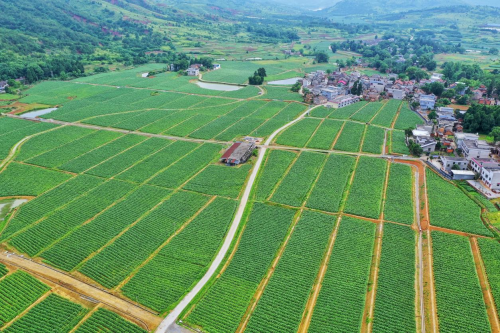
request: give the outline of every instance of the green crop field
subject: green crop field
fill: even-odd
[[[389,176],[386,194],[386,200],[384,208],[384,220],[398,222],[408,224],[413,224],[414,220],[414,202],[412,168],[407,165],[392,163],[390,166]]]
[[[478,239],[479,248],[483,259],[487,275],[487,277],[495,302],[498,312],[500,309],[500,249],[500,244],[494,240]]]
[[[381,126],[390,128],[393,122],[394,117],[395,117],[402,103],[402,102],[398,100],[390,99],[375,117],[371,122],[374,125],[379,125]]]
[[[402,131],[394,130],[390,132],[391,137],[391,141],[390,152],[394,154],[401,154],[405,155],[409,154],[409,150],[406,144],[406,137],[404,132]]]
[[[435,282],[437,307],[440,329],[444,331],[454,331],[471,330],[483,332],[489,332],[490,330],[486,309],[474,262],[469,240],[465,237],[437,232],[432,232],[433,256],[433,263]]]
[[[327,331],[332,332],[351,332],[360,331],[368,283],[370,267],[372,259],[373,245],[375,238],[375,224],[368,222],[348,217],[344,217],[341,222],[325,276],[322,285],[312,316],[309,332],[318,333]]]
[[[304,147],[309,140],[320,124],[322,120],[311,118],[307,118],[302,120],[290,127],[285,130],[276,140],[276,144],[298,147]]]
[[[359,152],[361,143],[366,126],[362,124],[350,122],[346,122],[340,134],[334,147],[334,149],[339,150],[353,152]]]
[[[258,181],[255,193],[256,200],[262,201],[268,198],[291,164],[296,159],[297,155],[293,152],[277,150],[273,150],[268,153],[268,155],[266,163]]]
[[[379,127],[369,126],[366,130],[365,136],[363,140],[363,145],[361,150],[366,153],[379,154],[383,153],[385,148],[384,143],[386,133],[384,129]]]
[[[480,235],[491,236],[491,232],[483,225],[480,215],[481,209],[475,202],[471,200],[458,188],[443,179],[431,171],[427,171],[427,189],[429,201],[430,224],[437,226],[461,231]],[[449,200],[453,200],[454,206],[449,205]]]
[[[331,149],[334,142],[344,123],[337,121],[332,121],[327,119],[323,121],[312,138],[308,142],[306,145],[308,148],[312,148],[328,150]]]
[[[369,103],[356,113],[352,116],[349,118],[356,121],[365,122],[370,122],[371,119],[378,113],[380,109],[384,107],[384,104],[383,104],[379,102],[375,102],[373,103]]]
[[[415,128],[416,126],[424,123],[424,120],[414,112],[410,110],[407,104],[406,103],[401,107],[399,115],[396,121],[394,127],[396,129],[404,130],[411,127],[411,128]]]

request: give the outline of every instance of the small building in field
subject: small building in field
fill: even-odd
[[[187,72],[188,76],[199,76],[200,72],[199,68],[193,67],[191,67],[187,69]]]
[[[217,70],[221,68],[221,65],[219,64],[213,64],[213,70]]]
[[[471,180],[475,179],[475,174],[473,171],[463,170],[451,170],[452,178],[454,180]]]
[[[254,142],[236,142],[224,153],[220,160],[223,164],[224,163],[229,166],[233,166],[245,163],[251,156],[256,146]]]
[[[443,169],[448,172],[460,170],[467,170],[467,169],[469,162],[464,158],[456,157],[444,156],[440,156],[440,159],[443,166]],[[455,169],[452,168],[455,166]]]
[[[360,101],[360,97],[355,95],[346,95],[344,96],[340,96],[336,98],[331,101],[333,109],[334,108],[340,108],[356,103]]]

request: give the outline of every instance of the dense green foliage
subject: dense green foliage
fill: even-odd
[[[277,150],[271,150],[268,155],[267,160],[264,166],[258,181],[255,193],[256,200],[262,201],[267,199],[271,194],[278,182],[282,179],[290,165],[297,156],[295,153],[287,151]]]
[[[386,194],[386,200],[384,208],[384,220],[398,222],[408,224],[413,224],[415,212],[414,202],[412,168],[407,165],[392,163],[390,167],[388,184]]]
[[[488,280],[495,302],[497,310],[498,312],[500,309],[500,244],[496,241],[484,239],[478,239],[478,243],[486,271]]]
[[[121,333],[125,332],[130,333],[146,333],[147,331],[124,319],[115,313],[104,308],[100,308],[95,312],[74,332],[79,333],[97,333],[102,332],[117,333]]]
[[[465,330],[472,330],[484,332],[491,332],[482,292],[479,282],[469,241],[466,237],[436,232],[432,232],[433,255],[433,264],[436,292],[436,297],[440,331],[459,332]]]
[[[385,223],[383,228],[382,249],[378,277],[378,282],[376,294],[373,328],[373,332],[412,332],[416,331],[415,308],[415,234],[411,228],[393,224]]]

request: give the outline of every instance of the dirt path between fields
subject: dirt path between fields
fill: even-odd
[[[477,238],[471,236],[470,241],[474,260],[477,273],[480,283],[483,294],[484,302],[485,302],[488,316],[492,331],[493,332],[500,332],[500,324],[499,317],[497,311],[496,306],[487,277],[487,274],[485,268],[484,263],[482,259],[480,249],[478,245]]]
[[[83,282],[71,276],[57,270],[44,265],[14,254],[3,251],[0,255],[0,262],[15,266],[35,275],[43,278],[76,293],[82,294],[119,311],[138,319],[146,324],[149,330],[154,328],[160,324],[161,320],[156,314],[129,301],[116,296],[104,290]]]

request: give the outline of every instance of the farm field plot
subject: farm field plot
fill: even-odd
[[[136,300],[152,309],[161,313],[170,308],[180,299],[205,272],[216,253],[231,221],[236,207],[236,201],[221,198],[217,198],[204,210],[145,266],[122,288],[124,294],[132,300]]]
[[[483,261],[484,263],[488,281],[494,298],[497,309],[497,313],[500,312],[500,244],[494,240],[478,239],[478,242]]]
[[[24,311],[36,301],[44,294],[50,290],[48,286],[42,283],[30,275],[22,271],[16,271],[0,281],[0,327],[2,327]]]
[[[100,308],[95,312],[74,332],[79,333],[98,333],[102,332],[117,333],[127,332],[128,333],[146,333],[147,331],[124,319],[115,313],[104,308]]]
[[[390,132],[391,138],[391,151],[389,151],[393,154],[402,154],[404,155],[409,154],[409,150],[406,144],[406,137],[404,131],[394,130]]]
[[[491,331],[483,298],[483,294],[479,282],[470,245],[469,240],[465,237],[437,232],[432,232],[433,258],[433,264],[436,292],[437,308],[439,319],[439,326],[441,331],[458,332],[465,330],[483,332],[489,332]]]
[[[259,201],[264,201],[270,196],[273,190],[286,172],[286,171],[298,155],[294,152],[278,150],[271,150],[268,154],[267,160],[256,184],[255,199]]]
[[[322,120],[311,118],[306,118],[293,125],[280,134],[276,140],[277,144],[296,147],[304,147],[310,138],[316,130],[320,124]]]
[[[403,102],[398,100],[392,99],[390,99],[385,105],[379,113],[371,122],[374,125],[378,125],[389,128],[391,127],[393,120],[397,113],[402,103]]]
[[[53,331],[62,332],[68,332],[81,320],[88,310],[79,304],[73,303],[67,299],[55,294],[51,294],[32,308],[24,315],[3,331],[9,333],[47,332]]]
[[[328,118],[337,119],[348,119],[355,113],[367,105],[367,102],[359,102],[347,106],[342,108],[336,109],[328,115]]]
[[[370,121],[377,113],[380,109],[384,107],[384,104],[379,102],[371,102],[373,103],[369,103],[359,111],[350,117],[353,120],[363,122],[370,122]]]
[[[338,121],[325,119],[321,124],[314,135],[306,145],[309,148],[314,148],[318,149],[331,150],[332,146],[344,123]]]
[[[390,167],[388,184],[386,194],[386,200],[384,210],[384,220],[409,224],[413,224],[414,220],[414,204],[413,183],[412,170],[410,166],[396,163],[392,163]]]
[[[224,166],[216,165],[210,165],[184,186],[184,189],[211,195],[218,195],[237,199],[252,166],[247,164],[238,167],[228,168]]]
[[[337,218],[332,216],[314,212],[305,211],[300,218],[282,255],[247,325],[246,332],[292,332],[298,329],[310,291],[317,275],[323,254],[327,247],[327,243]],[[293,295],[289,294],[289,290],[293,290]]]
[[[300,207],[304,202],[309,191],[321,169],[326,158],[326,155],[306,152],[300,155],[288,173],[283,179],[281,183],[276,190],[270,200],[274,202],[292,206]]]
[[[348,156],[333,154],[328,157],[328,159],[317,182],[316,183],[306,204],[307,207],[330,212],[338,212],[351,174],[353,170],[356,158]]]
[[[46,81],[48,82],[43,82],[30,89],[27,94],[28,96],[18,100],[23,103],[40,103],[50,105],[62,104],[71,100],[77,100],[89,98],[93,96],[108,92],[115,89],[110,87],[94,86],[84,86],[62,81]]]
[[[234,255],[227,268],[222,274],[220,278],[216,279],[200,300],[193,310],[184,320],[191,326],[200,327],[206,332],[215,333],[235,332],[259,284],[268,270],[274,257],[287,233],[295,214],[294,210],[258,203],[254,203],[241,239]]]
[[[2,121],[7,132],[6,133],[0,132],[0,159],[6,158],[9,154],[11,149],[19,142],[26,137],[32,135],[36,134],[53,129],[57,128],[57,125],[44,123],[36,123],[34,124],[30,122],[24,121],[24,123],[28,123],[30,124],[18,127],[17,123]],[[0,121],[1,120],[10,118],[0,117]],[[15,130],[13,126],[15,126]]]
[[[469,233],[487,236],[491,236],[491,232],[484,226],[480,217],[480,207],[463,193],[460,189],[449,183],[430,170],[427,170],[427,189],[429,201],[429,205],[430,223],[437,226],[461,231]],[[454,204],[453,206],[448,205],[449,200],[453,200]]]
[[[381,258],[379,269],[375,303],[375,309],[373,323],[373,332],[412,332],[416,331],[415,313],[415,297],[416,293],[415,288],[415,232],[410,228],[394,224],[385,223],[383,233]]]
[[[334,147],[334,149],[339,150],[353,152],[358,152],[360,148],[361,143],[366,126],[358,123],[346,122],[341,133],[340,134]]]
[[[325,118],[329,116],[334,110],[330,109],[332,108],[322,107],[320,107],[315,109],[311,112],[311,116],[318,118]]]
[[[317,301],[313,311],[309,332],[313,333],[334,332],[359,332],[361,327],[367,289],[375,235],[376,224],[344,216],[340,222],[339,230],[334,245],[333,250]]]
[[[0,197],[17,196],[35,196],[39,195],[71,178],[71,175],[37,167],[13,162],[13,163],[9,164],[8,168],[0,174]]]
[[[385,131],[383,128],[371,126],[368,126],[365,135],[363,142],[362,151],[368,153],[378,154],[382,154],[384,149]]]
[[[286,101],[295,101],[302,102],[304,97],[297,92],[292,92],[289,87],[275,87],[271,86],[267,85],[269,86],[265,86],[266,93],[260,96],[259,97],[259,98],[264,99],[279,100]]]
[[[115,287],[143,262],[185,223],[208,202],[209,198],[201,195],[188,192],[177,192],[152,211],[113,242],[79,268],[80,272],[109,288]]]
[[[345,209],[345,212],[374,219],[378,219],[380,214],[385,177],[387,165],[387,161],[380,159],[372,158],[361,156],[359,160],[355,173],[354,179],[350,190]]]
[[[395,123],[394,129],[404,130],[410,127],[415,128],[415,127],[418,123],[419,125],[424,123],[423,119],[414,112],[408,108],[410,107],[405,103],[401,108],[400,113]]]

